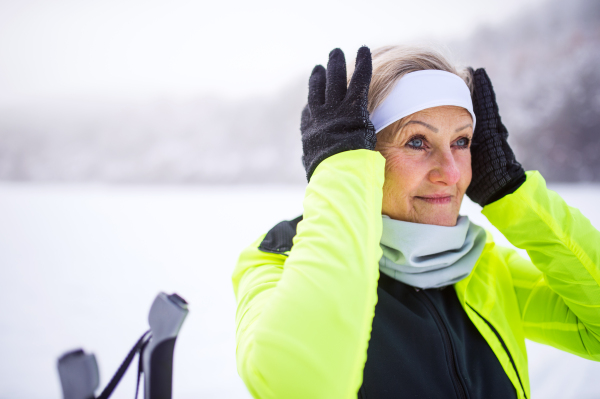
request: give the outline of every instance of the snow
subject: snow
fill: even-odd
[[[13,184],[0,184],[0,359],[0,399],[49,399],[61,397],[55,359],[65,351],[79,347],[97,355],[103,388],[138,337],[147,329],[147,312],[158,291],[179,292],[190,304],[190,313],[184,324],[175,349],[174,398],[248,398],[249,394],[235,371],[235,301],[231,287],[230,276],[239,252],[278,221],[295,217],[302,212],[303,186],[168,187]],[[595,378],[600,372],[600,365],[541,345],[528,343],[533,398],[600,398],[600,382]],[[579,208],[596,226],[600,228],[600,185],[562,185],[554,187],[570,204]],[[114,398],[133,397],[135,372],[131,369],[114,394]],[[487,228],[491,227],[475,205],[466,200],[463,210],[471,219]],[[500,244],[507,241],[491,228]]]

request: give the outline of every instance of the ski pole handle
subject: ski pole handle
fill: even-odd
[[[143,364],[145,395],[145,399],[172,399],[172,374],[174,345],[181,327],[188,313],[187,302],[177,294],[168,295],[164,293],[160,293],[153,302],[148,318],[152,337],[141,354]]]
[[[91,399],[95,398],[94,391],[98,388],[99,382],[99,375],[98,366],[94,354],[86,354],[81,348],[67,353],[61,356],[58,361],[58,371],[63,392],[63,399]]]

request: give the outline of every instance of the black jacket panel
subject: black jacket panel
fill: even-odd
[[[516,398],[515,389],[492,350],[465,313],[452,286],[441,289],[418,290],[381,273],[378,290],[378,297],[363,377],[363,384],[357,397],[365,399],[410,398],[468,398],[505,399]]]

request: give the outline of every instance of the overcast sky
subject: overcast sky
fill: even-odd
[[[278,0],[231,1],[133,0],[0,0],[0,105],[5,105],[70,98],[136,99],[162,97],[180,98],[201,95],[216,95],[231,99],[273,93],[295,80],[308,75],[315,63],[326,63],[329,50],[340,46],[350,59],[361,44],[373,47],[425,38],[432,41],[464,37],[481,25],[497,25],[543,0],[410,0],[348,0],[344,1],[308,0],[289,2]]]

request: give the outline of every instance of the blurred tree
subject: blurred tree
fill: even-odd
[[[308,70],[306,77],[290,85],[273,98],[253,98],[234,102],[216,98],[202,97],[188,101],[160,100],[124,105],[84,101],[41,103],[36,106],[0,109],[0,180],[29,181],[88,181],[158,183],[304,183],[299,130],[300,112],[306,100]],[[486,68],[495,87],[502,117],[510,133],[509,141],[526,169],[538,169],[550,181],[600,181],[600,0],[548,0],[497,27],[481,27],[465,40],[447,44],[452,53],[466,65]]]

